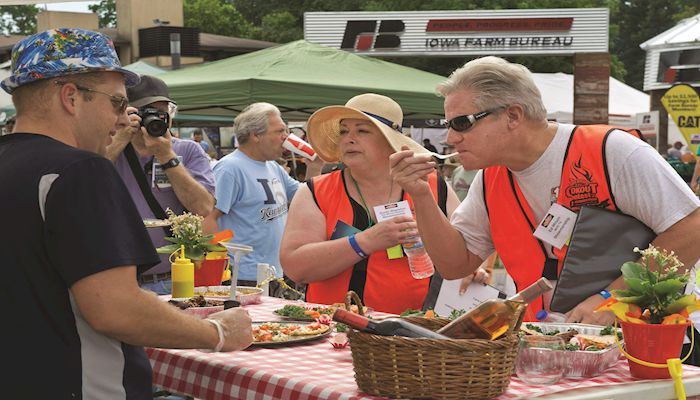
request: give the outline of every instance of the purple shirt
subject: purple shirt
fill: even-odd
[[[199,144],[193,141],[171,138],[172,150],[181,158],[181,162],[193,178],[213,195],[215,191],[215,182],[209,159]],[[176,214],[180,214],[185,211],[184,207],[178,199],[164,172],[157,166],[155,176],[156,187],[153,187],[152,182],[153,177],[151,165],[158,162],[152,157],[144,157],[138,156],[142,169],[147,168],[146,178],[153,194],[164,210],[169,208]],[[134,202],[143,220],[156,218],[143,195],[124,154],[121,153],[115,163],[115,167],[125,183]],[[159,247],[171,243],[164,240],[165,235],[162,228],[147,228],[154,245]],[[161,263],[146,271],[145,275],[168,272],[171,268],[168,259],[168,255],[161,254]]]

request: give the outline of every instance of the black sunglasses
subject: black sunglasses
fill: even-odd
[[[108,96],[110,97],[110,102],[111,102],[115,112],[119,115],[123,114],[128,106],[129,102],[127,98],[120,96],[114,95],[104,92],[89,88],[73,83],[78,90],[88,92],[96,93]],[[70,82],[59,81],[55,81],[56,84],[60,85],[64,85]]]
[[[456,117],[450,120],[444,120],[443,126],[449,129],[453,129],[454,131],[462,133],[467,131],[472,128],[477,121],[491,114],[497,110],[506,107],[504,106],[497,108],[476,113],[469,115],[464,115]]]

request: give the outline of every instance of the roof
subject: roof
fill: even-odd
[[[206,33],[200,33],[200,49],[205,50],[218,49],[227,50],[231,50],[239,52],[248,52],[267,48],[278,45],[277,43],[243,38],[225,36]],[[17,42],[27,37],[24,35],[14,35],[6,36],[0,35],[0,51],[10,51]],[[97,31],[110,37],[116,45],[125,44],[129,43],[127,39],[119,35],[117,28],[102,28]]]
[[[532,73],[533,79],[541,93],[543,102],[548,112],[548,117],[555,117],[561,122],[571,122],[574,109],[574,78],[573,74],[557,73]],[[612,115],[633,115],[637,113],[650,111],[649,95],[623,83],[613,77],[609,77],[609,90],[608,113]]]
[[[225,59],[168,72],[158,76],[168,84],[172,98],[178,103],[179,112],[206,115],[236,115],[249,104],[262,101],[275,104],[287,119],[300,118],[304,120],[315,111],[324,106],[344,104],[352,97],[362,93],[373,92],[391,97],[401,105],[406,118],[443,118],[443,99],[435,95],[435,88],[445,77],[374,58],[364,57],[344,51],[299,40],[289,43]]]
[[[142,75],[149,75],[153,76],[161,74],[168,71],[148,63],[144,61],[138,61],[124,66],[122,67],[130,71],[135,72]],[[0,69],[2,66],[0,64]]]
[[[688,18],[681,21],[675,26],[668,30],[646,41],[640,45],[640,48],[644,50],[648,50],[655,47],[662,47],[686,44],[696,44],[700,43],[700,13],[692,17]]]
[[[278,45],[277,43],[257,40],[234,37],[225,36],[201,32],[199,37],[200,41],[200,49],[208,49],[212,48],[217,49],[222,49],[242,51],[254,51]]]

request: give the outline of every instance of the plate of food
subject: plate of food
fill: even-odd
[[[281,308],[274,311],[275,314],[286,320],[307,321],[312,321],[324,314],[332,316],[336,309],[337,308],[332,306],[308,307],[288,304]]]
[[[317,340],[328,336],[331,332],[330,326],[314,322],[309,323],[301,321],[292,322],[290,320],[285,322],[253,322],[253,332],[254,340],[251,346],[259,346],[264,347],[277,346],[281,346]]]
[[[616,363],[620,356],[620,351],[616,343],[615,333],[618,337],[618,342],[623,343],[621,331],[617,331],[611,326],[607,327],[576,323],[551,323],[534,322],[530,323],[523,323],[520,328],[521,334],[532,335],[561,336],[566,344],[565,359],[567,360],[564,370],[564,375],[570,377],[593,377],[599,375],[606,369]]]
[[[241,303],[241,305],[257,304],[261,302],[263,289],[261,288],[244,286],[239,286],[236,288],[237,292],[235,299]],[[230,286],[202,286],[194,288],[195,293],[203,296],[204,298],[214,300],[228,300],[230,297]]]
[[[200,295],[196,295],[191,298],[172,298],[168,300],[168,302],[181,309],[200,318],[203,318],[215,312],[222,311],[224,308],[224,304],[223,300],[217,300],[207,299]]]
[[[332,316],[337,308],[346,308],[342,303],[337,303],[330,306],[319,306],[315,307],[309,306],[301,306],[289,304],[280,309],[275,310],[274,313],[279,316],[284,320],[313,321],[323,315],[327,315]],[[365,306],[363,309],[365,315],[368,315],[373,310],[370,308]],[[358,309],[356,305],[352,305],[350,310],[354,313],[358,313]]]
[[[171,222],[167,220],[155,219],[143,219],[143,221],[144,225],[148,228],[155,228],[169,226],[171,225]]]

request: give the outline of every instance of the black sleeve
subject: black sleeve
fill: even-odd
[[[62,170],[51,186],[47,195],[45,210],[45,229],[47,251],[52,262],[68,285],[92,274],[118,266],[137,265],[140,273],[160,262],[159,258],[138,212],[122,180],[111,163],[107,159],[100,157],[93,157],[74,162]]]

